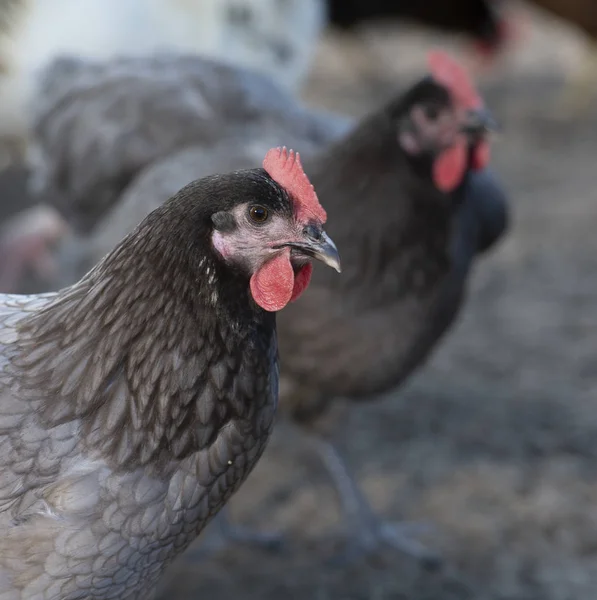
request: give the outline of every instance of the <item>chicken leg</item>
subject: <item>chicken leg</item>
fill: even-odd
[[[416,535],[426,532],[431,528],[423,523],[385,523],[374,514],[368,502],[360,490],[334,446],[322,436],[310,434],[308,439],[327,471],[338,494],[347,540],[346,551],[333,558],[332,563],[339,565],[350,563],[378,552],[387,546],[419,561],[428,568],[435,568],[441,565],[441,556],[428,549],[416,539]],[[218,528],[217,532],[207,536],[204,543],[199,551],[200,555],[212,554],[232,542],[256,546],[269,551],[278,550],[282,547],[284,540],[282,534],[257,532],[231,523],[227,506],[212,520],[212,525]]]
[[[312,445],[329,474],[338,494],[347,536],[347,551],[333,562],[350,562],[362,557],[376,553],[384,546],[389,546],[419,561],[430,568],[435,568],[442,563],[439,555],[429,550],[413,537],[431,528],[427,524],[421,523],[385,523],[374,514],[368,502],[360,490],[334,446],[321,436],[311,436]]]

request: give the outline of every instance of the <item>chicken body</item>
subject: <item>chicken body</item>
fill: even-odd
[[[126,58],[103,62],[67,58],[54,61],[40,76],[40,90],[33,107],[34,122],[30,161],[33,178],[32,189],[51,193],[56,206],[77,232],[90,233],[143,168],[188,146],[201,145],[205,148],[227,147],[232,154],[246,147],[255,157],[253,166],[259,165],[260,158],[271,145],[300,142],[304,153],[330,140],[335,129],[320,115],[305,110],[293,97],[267,77],[219,62],[178,54],[162,54],[154,57]]]
[[[324,24],[324,12],[320,0],[286,0],[282,2],[271,0],[132,0],[124,4],[115,0],[58,0],[50,5],[42,0],[14,0],[5,10],[8,14],[7,48],[6,61],[19,73],[25,73],[30,77],[57,57],[64,56],[103,60],[126,56],[150,56],[157,52],[174,51],[216,58],[228,64],[243,66],[269,75],[281,86],[293,90],[299,86],[307,72],[313,50]]]
[[[278,392],[278,376],[275,313],[261,306],[277,294],[259,274],[273,261],[291,261],[295,275],[305,269],[305,258],[323,251],[336,267],[338,258],[315,217],[302,221],[299,199],[261,169],[195,181],[151,214],[91,272],[76,284],[57,293],[35,296],[0,295],[0,600],[146,599],[151,596],[166,565],[192,541],[248,475],[264,449],[273,424]],[[252,202],[267,215],[258,233],[248,219]],[[307,249],[305,256],[278,249],[293,240]]]
[[[327,170],[310,165],[312,177],[323,192],[328,213],[337,217],[349,214],[362,224],[357,244],[345,217],[334,229],[334,235],[345,243],[344,280],[330,284],[323,272],[316,270],[309,294],[291,308],[278,325],[283,364],[282,408],[307,427],[313,427],[330,407],[332,398],[365,399],[395,389],[416,369],[423,365],[462,308],[469,272],[477,255],[491,247],[504,233],[507,223],[507,207],[504,193],[489,173],[470,173],[452,198],[447,198],[406,168],[375,154],[371,143],[366,149],[373,166],[365,184],[377,189],[350,195],[357,183],[330,178],[330,173],[352,173],[350,163]],[[369,202],[360,202],[364,192]],[[365,149],[353,147],[357,154]],[[324,329],[327,335],[316,335]],[[326,308],[314,310],[318,304]]]
[[[284,381],[281,405],[307,424],[314,424],[320,408],[325,412],[333,398],[366,399],[398,387],[413,370],[422,366],[462,307],[469,273],[476,257],[491,247],[505,232],[507,225],[507,206],[504,192],[490,172],[469,173],[457,191],[447,197],[418,175],[397,155],[387,156],[383,138],[392,131],[390,123],[380,124],[375,136],[372,122],[362,124],[363,129],[326,152],[330,164],[320,156],[307,164],[311,178],[318,187],[332,221],[331,232],[343,247],[343,277],[337,281],[327,278],[324,271],[316,268],[309,293],[282,315],[278,326]],[[359,141],[360,133],[366,131],[366,138]]]
[[[176,54],[162,54],[153,57],[116,59],[105,63],[66,57],[55,61],[39,75],[40,88],[33,105],[33,127],[29,158],[31,193],[57,210],[55,217],[39,222],[35,236],[24,230],[5,237],[0,230],[0,242],[12,264],[6,267],[0,259],[0,284],[7,282],[0,292],[53,290],[73,283],[99,260],[150,211],[195,177],[227,170],[228,158],[243,149],[254,158],[243,166],[256,166],[267,149],[278,144],[298,145],[307,152],[321,146],[346,128],[344,120],[306,110],[288,93],[265,76],[211,60]],[[98,237],[102,220],[143,169],[184,148],[198,144],[205,148],[214,147],[214,159],[204,158],[173,185],[157,182],[158,187],[132,219],[119,220],[102,252],[89,259],[88,236]],[[56,223],[65,220],[73,231],[73,238],[64,251],[63,270],[48,277],[37,266],[51,264]],[[18,285],[28,272],[33,272],[28,285]],[[150,198],[158,196],[160,200],[152,203]],[[167,188],[166,196],[157,191]],[[208,161],[210,169],[202,168]]]
[[[212,331],[213,347],[198,323],[189,331],[187,319],[151,319],[136,333],[136,356],[119,350],[120,345],[130,346],[130,334],[121,320],[128,314],[113,315],[114,321],[69,322],[65,315],[100,308],[91,306],[98,284],[95,279],[68,293],[47,297],[1,296],[0,321],[0,419],[2,423],[0,497],[0,599],[5,600],[107,598],[138,599],[150,597],[165,567],[191,543],[244,479],[262,453],[271,430],[276,402],[276,350],[272,323],[264,322],[240,337],[224,327]],[[117,330],[110,339],[94,338],[113,359],[108,365],[100,365],[107,357],[84,347],[89,325]],[[149,298],[137,298],[136,308],[161,314],[186,310],[164,294],[161,303]],[[72,342],[61,350],[42,330],[59,327],[62,339]],[[243,349],[242,358],[213,348],[220,343],[234,344]],[[181,337],[175,345],[167,342],[167,327]],[[95,372],[82,373],[85,362],[95,361]],[[237,393],[225,388],[239,377]],[[183,371],[163,373],[175,367]],[[190,340],[191,331],[200,341]],[[150,377],[152,370],[162,376]]]
[[[341,28],[351,28],[369,20],[394,19],[412,19],[429,26],[458,33],[463,32],[486,44],[490,47],[497,46],[501,40],[500,23],[497,7],[499,0],[457,0],[448,4],[439,0],[428,0],[423,2],[388,0],[327,0],[330,22]]]
[[[71,56],[85,59],[106,60],[118,57],[150,56],[160,52],[178,52],[215,58],[227,64],[238,65],[269,75],[284,88],[294,91],[299,88],[308,72],[315,46],[324,27],[325,19],[322,0],[159,0],[59,0],[49,3],[44,0],[11,0],[0,5],[0,140],[8,146],[9,154],[1,157],[4,163],[21,160],[26,151],[28,129],[30,125],[29,107],[35,96],[38,72],[59,56]]]
[[[417,369],[423,366],[462,309],[469,275],[476,257],[491,248],[507,229],[508,214],[505,194],[490,172],[472,172],[470,164],[460,184],[449,194],[438,190],[422,160],[413,162],[397,141],[398,124],[410,108],[409,92],[359,125],[353,132],[305,165],[330,215],[331,234],[343,250],[343,277],[334,282],[321,270],[315,270],[309,293],[291,306],[278,322],[282,377],[280,409],[309,432],[339,494],[351,557],[375,551],[387,544],[418,558],[434,562],[439,558],[411,537],[412,524],[390,525],[380,521],[356,486],[348,470],[329,441],[330,432],[328,413],[339,401],[362,401],[395,390]]]
[[[448,3],[441,0],[427,0],[420,2],[409,0],[327,0],[330,22],[343,36],[347,36],[344,50],[346,55],[350,56],[351,64],[356,65],[365,74],[379,70],[379,64],[387,62],[368,42],[366,36],[360,36],[360,27],[369,23],[400,20],[411,21],[440,31],[466,35],[473,43],[474,49],[485,60],[492,60],[503,47],[509,35],[510,25],[500,13],[500,0],[454,0]],[[354,44],[355,35],[360,42],[358,46]]]

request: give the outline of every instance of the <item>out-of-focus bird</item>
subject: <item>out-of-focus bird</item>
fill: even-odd
[[[323,0],[131,0],[56,0],[49,3],[44,0],[4,0],[0,5],[0,140],[10,150],[4,161],[20,159],[26,149],[29,120],[28,106],[36,92],[36,81],[39,71],[57,57],[66,56],[103,60],[123,56],[145,56],[167,51],[212,57],[228,64],[235,64],[267,74],[284,87],[292,91],[299,88],[308,71],[315,45],[325,24]]]
[[[77,59],[58,59],[41,75],[39,93],[34,103],[33,134],[29,163],[33,174],[32,189],[52,192],[55,205],[78,232],[89,233],[141,169],[149,164],[178,150],[198,142],[207,147],[217,144],[227,144],[230,154],[236,154],[238,146],[257,145],[265,138],[276,138],[278,143],[300,139],[305,152],[327,138],[330,126],[324,116],[307,111],[268,77],[218,62],[177,54],[166,54],[158,56],[122,59],[99,62]]]
[[[558,100],[557,113],[567,116],[575,116],[581,114],[594,105],[597,83],[597,6],[593,0],[528,0],[533,4],[568,22],[587,35],[588,41],[588,47],[581,64],[571,71],[568,83],[561,96]]]
[[[457,0],[448,4],[439,0],[427,0],[423,2],[388,0],[327,0],[330,24],[342,29],[350,29],[368,21],[399,19],[412,20],[431,27],[451,32],[467,34],[471,37],[477,49],[482,52],[492,53],[498,50],[504,41],[508,31],[508,24],[499,11],[500,0]]]
[[[344,281],[334,281],[315,269],[314,286],[279,319],[283,364],[281,398],[284,413],[301,425],[316,431],[326,412],[340,396],[358,400],[396,388],[424,362],[456,317],[464,299],[469,272],[476,256],[491,247],[504,233],[507,223],[506,200],[498,182],[482,169],[489,161],[485,133],[489,120],[479,96],[463,70],[442,53],[431,56],[431,75],[366,119],[344,137],[347,123],[336,121],[326,129],[305,112],[293,111],[292,118],[277,120],[270,116],[271,129],[255,128],[253,145],[236,143],[234,152],[228,152],[231,142],[226,136],[218,142],[197,132],[194,143],[189,139],[176,153],[171,147],[136,173],[103,223],[95,226],[89,261],[98,260],[109,247],[111,235],[125,233],[151,209],[161,204],[184,180],[216,170],[221,163],[232,170],[256,165],[256,146],[279,128],[296,143],[303,139],[313,156],[305,162],[307,171],[317,184],[322,201],[335,218],[331,224],[335,236],[343,241]],[[315,445],[330,468],[341,495],[355,550],[374,550],[382,540],[418,556],[429,557],[430,553],[404,535],[404,531],[383,525],[372,514],[328,440],[314,437]],[[42,143],[48,161],[67,165],[53,148],[76,148],[77,128],[64,127],[64,136],[54,135],[52,144]],[[323,139],[336,142],[321,154],[312,151],[327,144]],[[320,135],[317,139],[304,133],[317,130]],[[81,121],[86,117],[81,98]]]
[[[130,600],[150,597],[165,566],[192,541],[248,475],[261,454],[272,430],[278,393],[278,368],[274,314],[308,288],[314,257],[339,270],[337,249],[321,227],[327,218],[295,154],[279,148],[268,152],[262,168],[214,176],[193,182],[152,213],[95,268],[76,284],[57,293],[34,296],[2,295],[0,303],[0,598],[63,600],[120,598]]]
[[[327,0],[329,19],[331,25],[341,33],[347,42],[346,49],[351,58],[351,63],[356,64],[364,73],[374,71],[381,59],[359,33],[360,26],[373,22],[400,20],[413,21],[432,28],[451,33],[464,34],[472,41],[474,51],[483,62],[492,62],[514,33],[515,28],[502,9],[501,0],[455,0],[449,3],[442,0],[407,1],[391,0]],[[355,37],[361,41],[358,45],[354,45]]]
[[[285,142],[311,152],[346,129],[346,120],[306,110],[288,93],[265,76],[210,60],[184,55],[169,54],[152,57],[116,59],[104,62],[67,58],[56,60],[40,75],[40,91],[33,105],[33,135],[30,146],[31,188],[51,204],[34,230],[15,230],[2,241],[10,273],[3,279],[3,265],[0,261],[0,281],[22,281],[25,269],[36,275],[30,286],[16,288],[23,291],[55,290],[36,266],[50,264],[55,233],[54,222],[65,220],[75,234],[62,250],[61,278],[53,279],[58,287],[71,284],[92,266],[147,214],[153,197],[160,198],[152,206],[158,206],[190,180],[205,174],[227,171],[225,165],[235,168],[235,158],[242,150],[254,158],[244,166],[257,166],[268,148]],[[140,172],[153,163],[193,144],[211,149],[174,187],[168,187],[174,177],[167,177],[142,203],[136,214],[112,224],[109,245],[99,257],[93,250],[101,221]],[[166,188],[171,190],[165,197],[158,193]],[[0,292],[12,291],[12,287],[0,288]],[[49,221],[50,208],[57,210]]]
[[[490,157],[486,134],[491,119],[465,70],[443,53],[430,54],[430,75],[357,126],[355,130],[305,165],[331,218],[331,234],[343,250],[343,278],[335,282],[323,272],[316,269],[310,291],[280,320],[278,325],[281,360],[281,408],[309,431],[339,493],[351,553],[373,552],[386,543],[418,558],[437,558],[409,535],[409,524],[388,525],[376,517],[323,430],[317,428],[338,398],[361,401],[395,389],[429,358],[463,306],[469,273],[476,256],[491,247],[507,228],[507,211],[504,197],[495,181],[474,173],[485,168]]]

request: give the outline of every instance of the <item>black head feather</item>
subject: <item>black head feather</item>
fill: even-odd
[[[217,279],[231,289],[238,287],[243,289],[242,297],[246,296],[247,275],[224,264],[212,245],[211,236],[214,230],[226,231],[237,227],[229,213],[234,207],[246,203],[257,203],[285,217],[291,217],[293,208],[291,200],[285,189],[269,176],[263,168],[210,176],[190,183],[160,207],[152,212],[106,259],[104,268],[113,268],[123,256],[130,267],[139,262],[148,274],[153,274],[160,279],[167,279],[181,286],[192,282],[199,285],[205,283],[198,279],[208,266],[216,273]],[[176,272],[180,277],[171,277]]]

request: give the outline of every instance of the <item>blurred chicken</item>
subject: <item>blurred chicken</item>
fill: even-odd
[[[0,5],[0,140],[8,150],[3,162],[20,159],[26,149],[29,120],[28,107],[36,91],[37,73],[55,58],[62,55],[102,60],[123,56],[148,56],[157,52],[170,51],[213,57],[230,64],[236,64],[268,74],[282,86],[292,91],[298,89],[308,71],[313,51],[325,22],[322,0],[126,0],[52,0],[4,0]]]
[[[464,34],[472,40],[474,49],[483,62],[491,62],[514,32],[510,22],[501,11],[501,0],[455,0],[448,2],[441,0],[404,1],[396,0],[327,0],[329,19],[332,25],[345,36],[352,34],[345,45],[346,54],[350,56],[351,63],[359,66],[361,71],[365,73],[373,71],[384,61],[367,42],[366,38],[359,35],[360,27],[369,23],[395,20],[397,19],[416,22],[432,28],[451,33]],[[361,42],[358,46],[353,44],[355,33]]]
[[[240,147],[250,149],[255,159],[250,165],[256,166],[267,149],[278,144],[300,145],[306,151],[319,147],[346,127],[342,119],[329,120],[326,115],[307,111],[289,94],[263,75],[197,57],[168,54],[149,58],[119,59],[102,63],[80,59],[61,59],[52,63],[40,77],[40,91],[33,104],[34,124],[29,159],[32,175],[31,188],[59,212],[54,218],[65,220],[73,231],[72,244],[64,252],[65,260],[77,260],[72,265],[62,264],[64,278],[55,280],[55,289],[72,283],[98,260],[84,262],[88,252],[86,239],[135,177],[145,166],[197,141],[208,147],[219,143],[223,149],[219,163],[212,161],[213,170],[203,170],[206,174],[220,172],[228,154],[234,157]],[[30,235],[25,242],[15,234],[4,240],[7,258],[14,256],[11,279],[22,279],[23,269],[34,270],[36,265],[47,261],[48,241],[53,241],[54,227],[46,220],[47,229],[37,229],[37,243]],[[46,278],[37,276],[29,287],[16,289],[31,291],[32,284],[38,284],[36,291],[48,288]],[[121,230],[124,236],[148,213],[147,209],[125,230]],[[25,246],[33,251],[27,255],[28,265],[21,260]],[[107,251],[121,238],[112,236]],[[77,248],[77,236],[85,239]],[[2,280],[2,267],[0,263],[0,284]]]
[[[369,21],[400,19],[412,20],[431,27],[450,32],[464,33],[470,36],[480,51],[491,53],[498,51],[508,30],[508,25],[499,13],[500,0],[456,0],[448,4],[439,0],[425,0],[421,2],[402,2],[395,0],[327,0],[330,23],[340,29],[351,29]]]
[[[32,186],[34,190],[51,190],[57,207],[75,229],[86,233],[92,230],[105,212],[117,199],[139,170],[150,163],[198,140],[207,146],[226,142],[233,154],[237,145],[258,141],[271,134],[280,142],[299,138],[314,145],[325,139],[330,126],[322,115],[309,113],[288,94],[267,77],[218,62],[173,54],[152,57],[121,59],[104,62],[70,59],[56,60],[41,78],[40,91],[34,105],[34,125],[30,159],[33,175]]]
[[[94,162],[92,152],[75,155],[74,148],[92,148],[93,130],[129,131],[118,141],[126,145],[133,131],[119,125],[82,127],[89,115],[99,115],[92,92],[80,97],[64,92],[78,106],[77,117],[52,130],[39,126],[39,150],[45,158],[47,182],[70,183],[85,165],[97,184],[86,189],[112,188],[111,209],[103,222],[95,221],[86,265],[76,265],[75,273],[97,260],[109,249],[112,237],[129,232],[148,211],[162,203],[185,180],[220,169],[246,168],[257,164],[260,144],[273,141],[280,131],[312,153],[305,168],[321,190],[320,197],[335,219],[329,224],[342,243],[346,263],[344,276],[335,281],[316,269],[312,287],[278,322],[282,351],[282,408],[294,421],[313,430],[338,396],[359,399],[394,389],[426,359],[456,317],[464,300],[468,275],[475,257],[489,248],[504,234],[507,222],[506,200],[498,182],[482,170],[489,160],[485,135],[489,120],[478,95],[459,66],[440,53],[431,60],[431,75],[359,124],[346,138],[347,122],[329,119],[300,110],[296,105],[268,104],[279,95],[258,94],[264,113],[255,108],[256,120],[246,117],[235,126],[246,142],[234,143],[233,113],[216,112],[213,118],[223,136],[217,139],[197,118],[173,120],[168,131],[182,141],[166,145],[132,177],[123,171],[124,193],[109,182],[118,180],[117,171],[104,170],[104,158],[120,149],[108,138],[99,138]],[[355,530],[350,546],[354,552],[375,550],[382,540],[422,558],[434,557],[398,528],[384,526],[375,519],[328,441],[313,437],[340,490],[348,524]],[[121,62],[118,68],[105,68],[105,82],[111,72],[112,86],[108,88],[99,77],[102,102],[116,97],[129,69]],[[199,63],[186,71],[187,79],[177,92],[169,88],[169,97],[180,102],[183,89],[193,89],[194,78],[199,71]],[[56,115],[69,112],[67,101],[56,103]],[[83,201],[88,195],[81,189],[70,198]],[[159,147],[158,137],[138,147]],[[319,154],[313,152],[334,140],[333,146]],[[119,111],[103,112],[101,117],[115,118]],[[141,71],[141,62],[128,61],[131,67]],[[141,133],[151,118],[138,122]],[[153,83],[160,79],[155,61]]]
[[[531,3],[574,25],[588,36],[588,47],[582,62],[570,74],[568,85],[559,99],[556,108],[556,114],[567,116],[577,116],[586,112],[590,107],[594,106],[597,84],[597,5],[594,0],[530,0]]]
[[[415,557],[436,562],[438,557],[412,538],[412,524],[388,525],[375,515],[327,437],[326,415],[338,398],[361,401],[393,390],[425,363],[463,307],[469,274],[476,257],[490,248],[506,231],[507,213],[504,195],[487,175],[475,174],[489,163],[489,148],[485,133],[492,123],[481,99],[462,68],[440,52],[430,56],[430,75],[359,124],[354,131],[305,165],[330,216],[331,234],[343,250],[343,277],[336,282],[317,269],[310,290],[278,324],[281,361],[281,407],[309,431],[340,495],[350,557],[377,551],[386,543]]]
[[[336,248],[321,227],[327,218],[295,154],[277,149],[268,153],[261,169],[212,176],[189,184],[149,216],[81,281],[57,293],[35,296],[0,295],[0,599],[21,600],[145,599],[151,597],[166,566],[196,537],[245,479],[262,453],[272,429],[278,394],[278,374],[275,314],[308,287],[314,257],[340,270]]]

